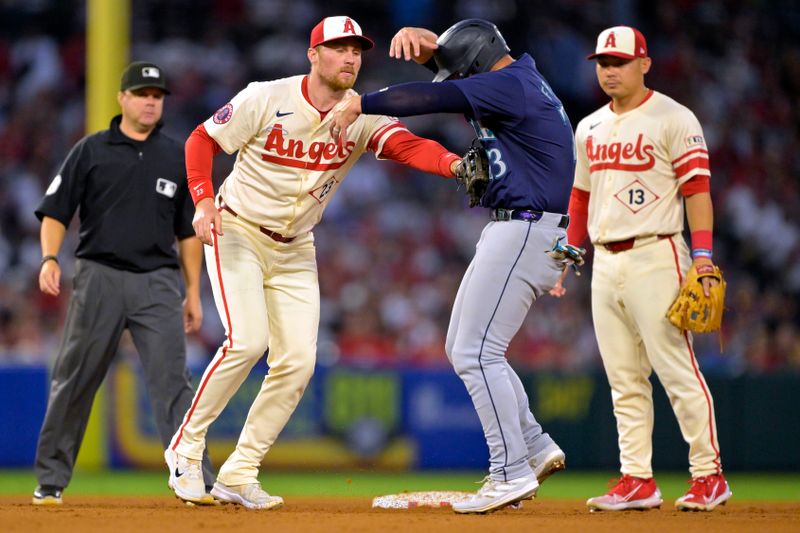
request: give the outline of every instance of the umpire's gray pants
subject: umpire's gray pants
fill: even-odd
[[[94,397],[106,374],[117,350],[124,329],[128,328],[141,359],[150,400],[160,438],[165,448],[176,431],[193,398],[186,361],[180,274],[178,269],[164,268],[146,273],[134,273],[115,269],[86,259],[78,259],[64,332],[52,373],[47,409],[39,437],[35,463],[35,471],[39,484],[66,487],[70,482],[75,462],[87,425]],[[206,485],[214,484],[214,476],[207,454],[202,462]]]

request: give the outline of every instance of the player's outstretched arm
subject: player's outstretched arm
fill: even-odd
[[[408,61],[413,59],[417,64],[424,64],[432,58],[434,50],[438,48],[437,40],[439,36],[428,29],[416,27],[404,27],[399,30],[392,39],[389,49],[389,53],[390,57],[400,59],[402,58]]]

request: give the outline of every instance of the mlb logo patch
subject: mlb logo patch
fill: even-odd
[[[701,136],[690,136],[686,138],[686,143],[687,147],[690,147],[698,145],[704,145],[705,143],[704,138]]]
[[[160,78],[160,72],[158,68],[154,67],[143,67],[141,73],[142,73],[142,77],[147,78]]]
[[[169,198],[173,198],[177,190],[177,184],[167,179],[159,178],[156,184],[156,191],[161,194]]]

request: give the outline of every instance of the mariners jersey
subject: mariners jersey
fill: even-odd
[[[608,104],[579,122],[575,135],[578,154],[574,187],[590,192],[588,230],[592,243],[607,243],[639,236],[677,233],[683,231],[684,209],[679,187],[694,176],[710,176],[708,151],[699,121],[689,109],[663,94],[651,90],[643,102],[636,109],[617,115]]]
[[[485,208],[532,209],[566,214],[573,181],[575,165],[575,152],[572,128],[562,104],[538,70],[533,59],[526,53],[519,58],[500,70],[473,75],[465,79],[450,81],[464,93],[472,109],[468,116],[487,151],[490,167],[491,179],[481,203]]]
[[[319,220],[332,194],[361,155],[369,148],[379,157],[386,139],[398,131],[408,131],[396,118],[362,115],[348,128],[346,145],[338,146],[329,134],[329,123],[340,102],[321,120],[319,113],[303,95],[304,74],[272,81],[251,83],[203,124],[205,129],[226,153],[238,152],[234,167],[219,189],[219,193],[227,204],[244,219],[290,237],[310,231]],[[346,96],[357,95],[351,89]]]

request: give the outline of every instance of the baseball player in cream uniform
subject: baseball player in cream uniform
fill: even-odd
[[[692,262],[711,264],[713,215],[709,182],[709,157],[701,126],[692,111],[667,96],[646,87],[643,80],[651,65],[644,37],[637,29],[619,26],[607,29],[599,35],[595,54],[599,84],[612,101],[582,120],[576,129],[577,165],[569,211],[572,222],[567,233],[571,244],[582,244],[588,233],[595,250],[592,278],[592,311],[597,340],[611,390],[618,431],[622,477],[606,495],[588,499],[590,511],[658,508],[663,502],[651,468],[653,415],[652,389],[649,377],[654,370],[667,392],[689,450],[690,471],[693,478],[690,490],[675,503],[682,510],[710,510],[729,499],[731,492],[722,473],[712,397],[695,358],[691,334],[675,328],[665,316]],[[691,233],[691,251],[682,236],[685,211]],[[562,295],[564,288],[558,285],[552,294]]]
[[[197,207],[193,227],[206,246],[206,263],[218,311],[228,337],[202,375],[194,400],[164,456],[170,471],[170,487],[185,501],[202,503],[204,488],[199,468],[207,431],[265,351],[270,369],[247,417],[235,450],[221,467],[211,494],[219,500],[261,510],[282,506],[283,500],[262,490],[257,478],[260,463],[295,409],[314,371],[320,303],[314,240],[312,230],[346,174],[365,151],[372,150],[378,158],[388,158],[450,178],[460,158],[433,141],[414,136],[398,120],[384,116],[363,116],[351,127],[348,143],[335,143],[329,131],[330,117],[343,98],[356,94],[352,89],[361,65],[361,52],[374,46],[352,18],[341,16],[325,18],[312,30],[307,54],[311,65],[310,74],[250,84],[191,134],[186,146],[189,188]],[[211,181],[212,158],[219,151],[238,152],[235,165],[215,196]]]

